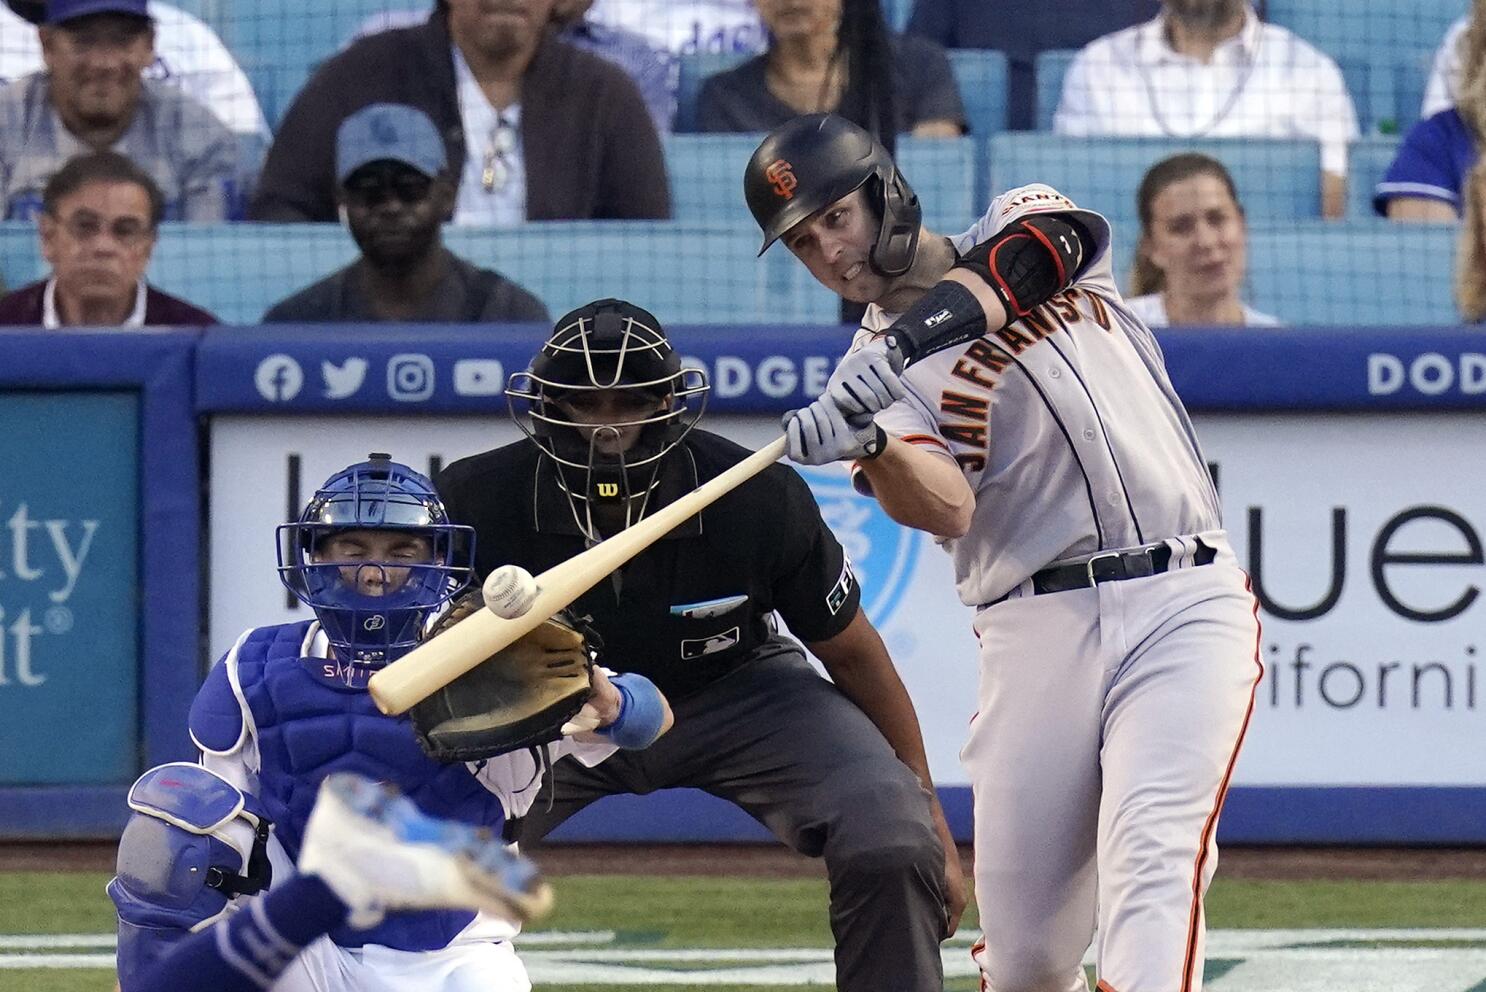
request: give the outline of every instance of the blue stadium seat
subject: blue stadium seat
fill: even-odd
[[[1340,222],[1318,221],[1251,223],[1248,249],[1249,291],[1245,297],[1251,305],[1290,324],[1331,326],[1450,325],[1459,321],[1452,298],[1453,256],[1457,230],[1454,225],[1403,225],[1378,219]]]
[[[682,134],[699,132],[698,105],[702,83],[707,77],[734,67],[750,57],[745,53],[696,52],[681,56],[678,60],[678,80],[676,117],[673,123],[673,131]]]
[[[838,304],[787,252],[775,251],[757,260],[758,234],[751,221],[741,224],[600,221],[534,223],[515,229],[445,228],[450,249],[479,265],[494,268],[526,286],[546,303],[553,316],[605,295],[630,298],[652,310],[664,321],[698,323],[721,322],[834,323]],[[227,323],[253,324],[272,303],[355,259],[357,252],[346,231],[337,224],[163,225],[148,277],[154,285],[212,311]],[[0,272],[12,288],[38,278],[45,272],[32,224],[0,223]]]
[[[1346,215],[1349,219],[1365,220],[1376,217],[1373,206],[1374,189],[1396,156],[1400,142],[1398,136],[1370,136],[1353,143],[1349,151],[1347,200]]]
[[[747,162],[762,136],[755,134],[681,134],[665,136],[664,142],[673,195],[673,215],[677,220],[733,223],[746,222],[749,218],[742,191],[742,178]],[[897,158],[924,205],[926,222],[931,228],[951,234],[965,228],[984,208],[978,207],[976,144],[972,139],[926,139],[900,138]]]
[[[1391,68],[1391,62],[1379,56],[1377,60],[1359,57],[1344,57],[1337,59],[1347,89],[1352,98],[1362,133],[1387,130],[1398,116],[1396,92],[1397,88],[1396,74]],[[1077,52],[1073,50],[1047,50],[1037,54],[1035,62],[1036,96],[1036,127],[1040,130],[1051,130],[1054,115],[1061,97],[1064,78]]]
[[[1406,134],[1409,128],[1420,119],[1422,102],[1436,51],[1432,49],[1402,50],[1392,56],[1391,63],[1394,92],[1395,120],[1392,131],[1399,134]],[[1376,72],[1380,75],[1383,70],[1381,64]]]
[[[1437,47],[1450,25],[1465,13],[1470,5],[1468,0],[1367,0],[1357,3],[1339,3],[1335,0],[1264,0],[1265,19],[1289,29],[1335,58],[1357,58],[1367,61],[1379,60],[1399,51],[1426,48],[1432,51]]]
[[[1038,181],[1055,187],[1082,206],[1099,211],[1114,223],[1116,244],[1132,244],[1138,233],[1135,193],[1146,170],[1157,161],[1184,150],[1207,153],[1225,164],[1234,178],[1244,208],[1251,219],[1317,218],[1320,212],[1320,149],[1315,142],[1294,140],[1212,139],[1197,141],[1133,138],[1075,138],[1037,132],[1008,132],[993,137],[989,146],[991,193]]]
[[[1061,97],[1063,80],[1077,52],[1077,50],[1051,49],[1039,52],[1035,57],[1034,66],[1036,99],[1035,118],[1036,128],[1041,131],[1051,131],[1053,117]]]
[[[1007,128],[1008,64],[1004,53],[996,50],[952,49],[947,53],[964,105],[971,135],[982,140]]]

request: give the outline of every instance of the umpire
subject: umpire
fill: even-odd
[[[826,859],[838,988],[850,992],[940,992],[943,986],[939,942],[954,931],[966,899],[958,858],[934,794],[914,709],[878,634],[860,609],[858,585],[849,563],[798,473],[779,463],[736,488],[576,600],[574,612],[590,615],[608,666],[652,678],[672,702],[676,726],[646,752],[621,752],[594,769],[566,760],[553,768],[553,803],[538,803],[520,824],[520,839],[532,843],[602,796],[692,786],[736,803],[796,851]],[[474,526],[480,576],[510,562],[540,574],[740,462],[750,452],[715,434],[695,429],[708,387],[704,373],[683,369],[654,316],[628,302],[602,299],[563,316],[527,371],[513,376],[506,393],[511,413],[529,439],[455,462],[437,480],[452,521]],[[779,634],[771,616],[776,610],[824,665],[835,684],[819,677],[795,642]]]

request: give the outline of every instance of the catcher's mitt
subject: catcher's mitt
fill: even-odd
[[[412,708],[409,715],[419,744],[430,757],[445,762],[478,760],[556,740],[561,736],[560,728],[578,712],[591,695],[594,652],[589,643],[590,634],[561,612]],[[476,589],[457,600],[435,623],[428,636],[435,637],[476,610],[485,608],[480,590]]]

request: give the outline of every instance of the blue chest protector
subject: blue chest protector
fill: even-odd
[[[242,711],[227,676],[227,665],[233,665],[252,720],[260,760],[258,800],[273,823],[273,831],[289,855],[297,860],[304,829],[321,781],[332,772],[347,771],[394,784],[428,814],[500,830],[505,818],[500,799],[483,787],[463,764],[434,763],[419,749],[407,719],[382,715],[362,684],[351,686],[333,661],[300,656],[310,621],[254,629],[211,674],[193,703],[190,722],[194,737],[206,749],[227,752],[242,734]],[[330,936],[344,948],[376,943],[402,950],[441,949],[474,918],[470,911],[393,912],[377,927],[367,930],[339,929]]]

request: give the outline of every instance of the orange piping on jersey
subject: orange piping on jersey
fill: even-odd
[[[923,434],[902,435],[899,439],[905,442],[918,445],[931,445],[939,447],[947,451],[949,450],[948,445],[940,438],[933,435]]]
[[[1193,895],[1180,992],[1191,992],[1194,973],[1199,919],[1202,909],[1202,878],[1212,838],[1229,785],[1234,767],[1253,712],[1256,692],[1265,670],[1260,655],[1262,627],[1258,617],[1259,602],[1254,598],[1253,613],[1256,627],[1254,659],[1258,671],[1251,689],[1249,701],[1240,730],[1218,789],[1213,807],[1204,825],[1195,861],[1192,885]],[[1252,581],[1246,577],[1245,587],[1252,597]]]
[[[1114,987],[1102,979],[1097,982],[1096,988],[1096,992],[1117,992]]]
[[[980,992],[989,992],[989,987],[984,968],[980,967],[980,962],[975,958],[976,954],[985,952],[985,939],[982,937],[975,942],[972,946],[969,953],[979,972],[979,988]]]

